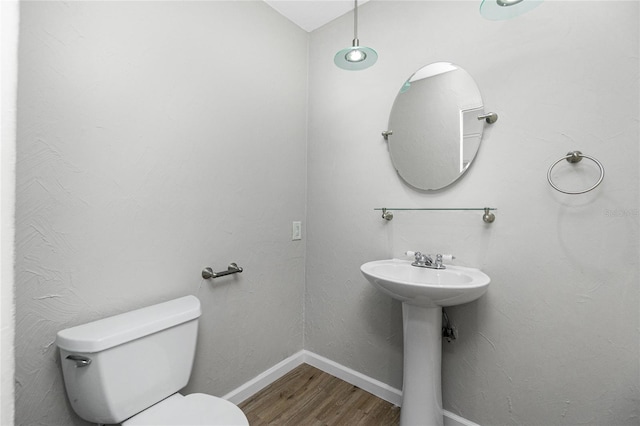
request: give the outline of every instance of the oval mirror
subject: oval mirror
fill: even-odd
[[[404,83],[394,102],[389,121],[388,141],[391,160],[398,173],[409,185],[422,190],[438,190],[450,185],[462,176],[470,166],[480,146],[484,124],[484,109],[480,92],[473,79],[465,70],[454,64],[446,62],[438,62],[426,66],[417,71]]]

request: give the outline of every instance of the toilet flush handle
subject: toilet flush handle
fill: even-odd
[[[91,364],[92,360],[90,358],[78,355],[70,355],[65,358],[76,362],[76,367],[85,367]]]

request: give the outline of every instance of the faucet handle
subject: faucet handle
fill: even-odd
[[[445,269],[447,268],[443,265],[443,261],[449,261],[454,259],[456,258],[452,255],[448,254],[437,254],[435,259],[434,266],[435,269]]]
[[[441,257],[443,261],[450,261],[456,259],[455,255],[449,254],[436,254],[436,257]],[[405,254],[406,256],[413,257],[418,256],[418,257],[422,255],[422,253],[418,251],[419,252],[411,251],[406,251]]]
[[[425,255],[419,251],[407,251],[406,250],[405,255],[415,258],[416,261],[418,261],[422,259],[424,259],[430,255]]]
[[[410,256],[414,256],[414,262],[410,265],[414,266],[423,267],[429,267],[433,264],[433,260],[431,256],[427,254],[426,255],[420,252],[406,251],[406,255]]]

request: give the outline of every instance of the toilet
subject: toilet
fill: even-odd
[[[192,425],[249,426],[247,418],[237,406],[226,400],[202,393],[183,395],[177,392],[188,383],[194,359],[197,337],[198,319],[201,313],[199,300],[192,295],[173,300],[63,330],[57,333],[56,343],[60,350],[62,369],[67,395],[73,409],[82,418],[90,422],[102,424],[115,424],[120,423],[124,426]]]

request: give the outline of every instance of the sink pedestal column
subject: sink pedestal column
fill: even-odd
[[[442,316],[442,307],[427,308],[403,303],[404,364],[403,369],[403,397],[400,422],[400,426],[443,426],[442,393],[441,384]]]

